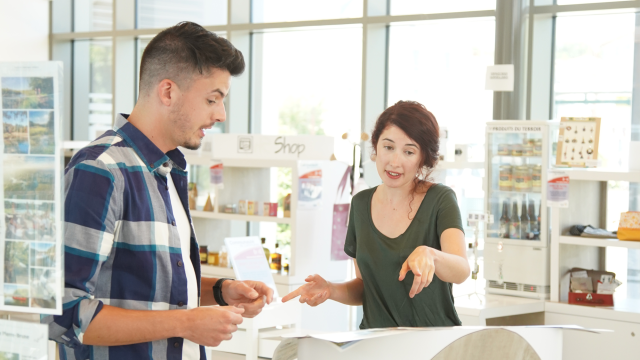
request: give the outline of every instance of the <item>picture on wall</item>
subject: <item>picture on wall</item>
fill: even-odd
[[[0,258],[3,262],[1,267],[0,310],[49,314],[61,314],[64,278],[62,268],[62,182],[63,176],[62,139],[60,129],[60,105],[62,64],[58,62],[31,62],[27,63],[0,63],[0,87],[1,91],[0,112],[2,119],[2,149],[0,153],[0,197],[2,201],[0,220]]]

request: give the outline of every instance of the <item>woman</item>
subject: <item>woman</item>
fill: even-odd
[[[363,305],[363,320],[359,328],[452,326],[461,324],[454,307],[451,283],[461,283],[468,277],[470,270],[467,259],[463,229],[455,193],[445,185],[431,183],[428,178],[438,161],[439,139],[439,127],[435,118],[424,106],[416,102],[400,101],[383,112],[377,120],[372,134],[373,156],[382,185],[358,193],[352,200],[345,249],[346,253],[355,259],[356,279],[343,283],[330,283],[318,275],[308,276],[306,284],[284,297],[285,302],[300,295],[300,302],[316,306],[329,299],[348,305]]]

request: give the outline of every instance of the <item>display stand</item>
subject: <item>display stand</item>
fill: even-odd
[[[332,138],[316,152],[309,152],[315,148],[314,141],[327,142],[325,137],[286,137],[287,144],[297,144],[298,149],[305,147],[305,152],[298,155],[278,152],[283,141],[282,137],[254,135],[215,134],[206,136],[201,151],[184,151],[188,164],[208,167],[215,163],[223,163],[224,190],[214,190],[214,212],[192,211],[193,222],[199,244],[218,249],[223,243],[225,237],[259,235],[259,226],[275,231],[275,224],[289,224],[291,233],[289,271],[272,274],[279,294],[284,296],[305,283],[304,279],[311,274],[319,274],[329,281],[344,282],[349,276],[349,261],[331,261],[331,241],[334,203],[337,187],[348,165],[338,161],[321,160],[329,158],[333,149]],[[219,211],[225,203],[236,203],[241,199],[261,201],[276,201],[272,196],[275,186],[275,168],[291,168],[291,217],[278,217],[224,213]],[[328,302],[321,307],[315,308],[306,306],[302,310],[301,326],[306,329],[329,331],[349,331],[349,307],[335,302]],[[300,199],[299,178],[299,167],[312,161],[322,170],[322,193],[320,202],[311,208],[302,206]],[[202,265],[202,275],[208,277],[224,277],[231,278],[235,276],[232,269],[218,266]],[[252,152],[236,152],[244,149],[236,149],[236,144],[246,146],[249,136],[252,140]],[[260,151],[261,143],[268,148]]]
[[[575,324],[587,327],[613,329],[614,333],[604,334],[596,340],[608,346],[584,346],[584,344],[593,344],[596,339],[591,335],[582,333],[568,334],[565,338],[565,347],[573,350],[564,354],[564,359],[637,359],[640,348],[640,301],[636,299],[622,299],[614,296],[614,307],[596,307],[568,304],[568,283],[565,274],[572,267],[581,267],[587,269],[605,270],[605,252],[607,247],[623,247],[633,249],[640,249],[640,242],[628,241],[620,241],[616,239],[596,239],[569,235],[569,229],[572,225],[585,224],[605,228],[607,181],[615,181],[640,182],[640,172],[632,172],[621,170],[593,169],[559,169],[566,173],[570,180],[569,189],[569,207],[565,209],[559,208],[551,208],[551,241],[550,252],[551,296],[545,307],[545,324]]]
[[[485,195],[485,213],[494,215],[495,221],[493,225],[487,224],[485,232],[484,265],[484,275],[487,280],[487,293],[543,299],[549,298],[549,250],[547,200],[546,182],[547,171],[553,152],[552,144],[557,141],[557,122],[543,121],[493,121],[487,123]],[[521,227],[523,215],[527,218],[533,217],[535,221],[527,220],[530,228]]]

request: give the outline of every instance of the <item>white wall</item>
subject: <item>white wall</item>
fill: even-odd
[[[0,0],[0,61],[47,61],[49,58],[48,42],[49,42],[49,0]]]

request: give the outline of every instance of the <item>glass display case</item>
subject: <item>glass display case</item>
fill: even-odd
[[[487,291],[516,295],[519,291],[523,296],[536,297],[548,296],[549,283],[548,268],[549,221],[548,216],[546,190],[547,173],[557,140],[557,123],[546,121],[493,121],[486,124],[486,143],[485,212],[494,216],[494,223],[486,224],[485,251],[485,276],[487,280]]]

